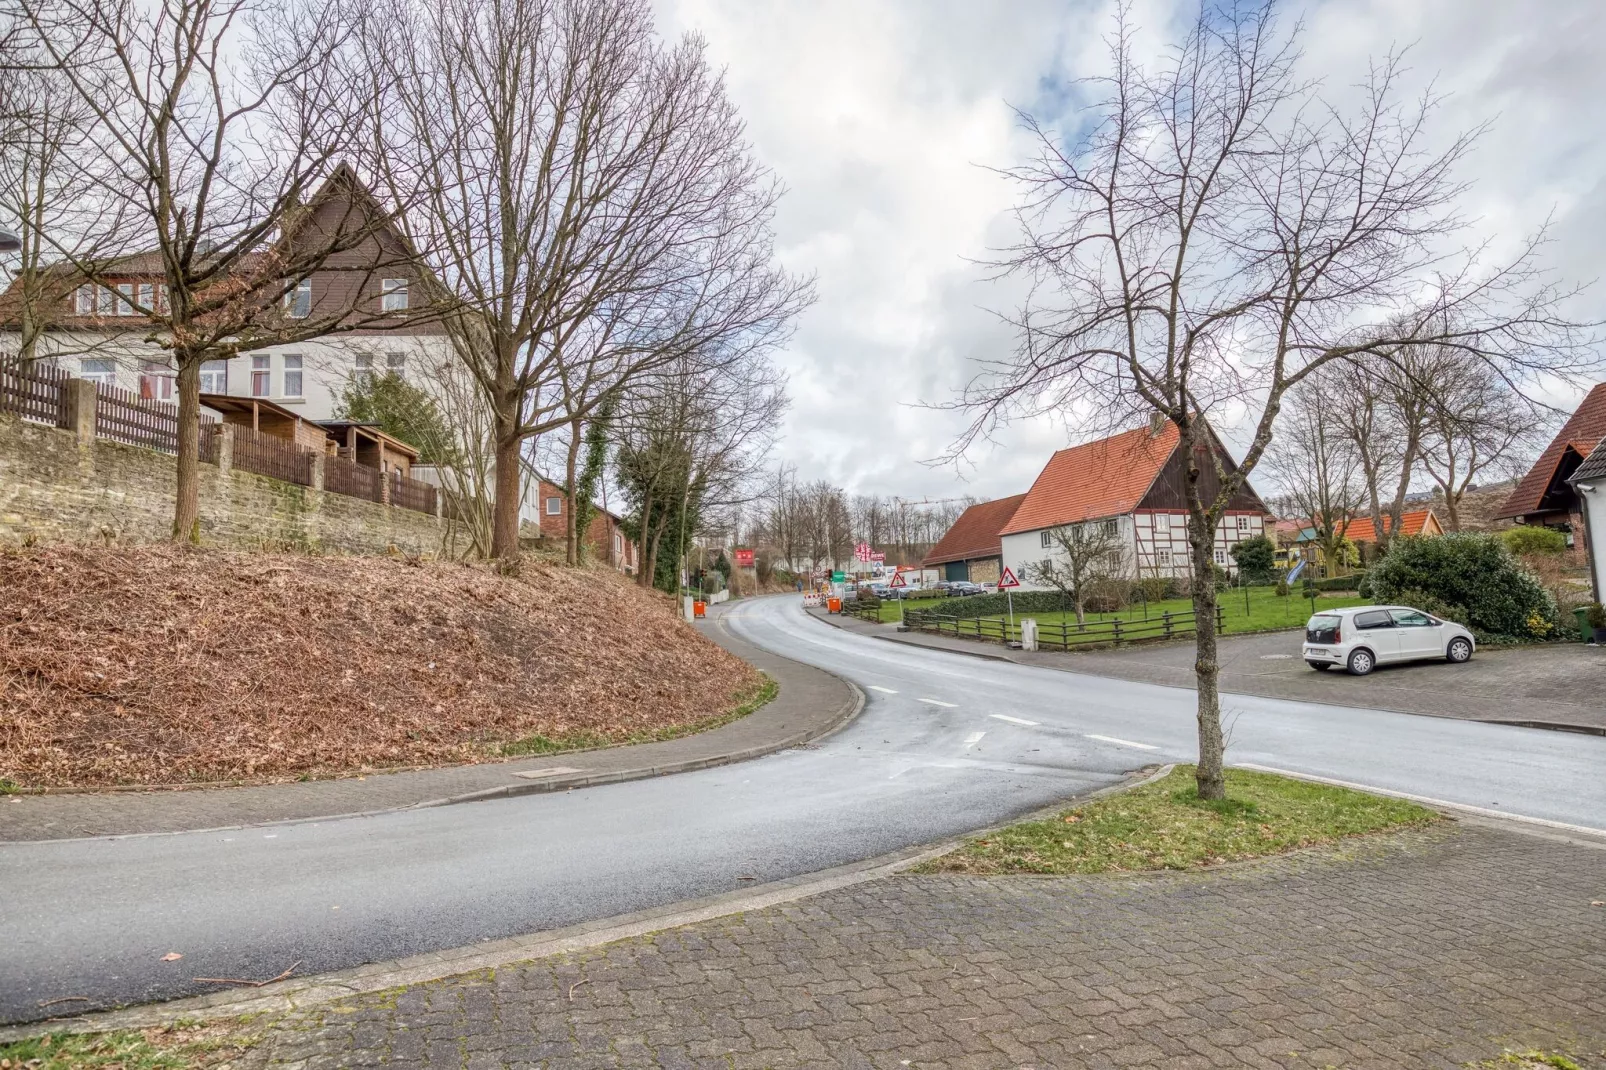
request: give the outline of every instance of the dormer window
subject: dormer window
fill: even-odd
[[[381,302],[381,310],[386,312],[403,311],[408,308],[408,279],[382,279]]]
[[[285,295],[285,304],[288,317],[295,319],[303,319],[310,316],[312,301],[312,284],[310,279],[302,279],[291,289]]]

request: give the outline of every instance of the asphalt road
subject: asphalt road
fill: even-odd
[[[734,766],[585,790],[367,817],[234,831],[0,845],[0,1020],[9,1021],[216,990],[195,977],[268,978],[295,962],[302,975],[566,925],[698,897],[830,867],[973,829],[1113,781],[1132,767],[1193,756],[1193,694],[1184,690],[1075,675],[928,651],[852,635],[806,617],[792,596],[739,604],[721,623],[756,645],[842,674],[866,689],[871,701],[859,721],[821,744]],[[1606,830],[1606,738],[1235,696],[1225,701],[1231,760],[1298,771]],[[89,1000],[39,1006],[70,995]]]

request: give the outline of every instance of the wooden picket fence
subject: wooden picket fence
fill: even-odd
[[[65,423],[64,384],[68,377],[66,373],[50,365],[37,361],[25,363],[14,361],[0,361],[0,411],[15,414],[23,419],[58,427]]]
[[[98,437],[172,454],[178,453],[178,417],[176,405],[143,400],[134,392],[112,386],[98,385],[96,391],[95,432]]]

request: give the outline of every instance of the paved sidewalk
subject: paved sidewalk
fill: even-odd
[[[670,741],[543,756],[514,761],[316,781],[245,787],[0,796],[0,842],[180,831],[337,816],[578,787],[665,774],[738,761],[805,743],[838,728],[856,713],[862,700],[855,688],[829,673],[770,654],[732,636],[719,626],[717,617],[697,626],[708,637],[769,674],[780,685],[777,697],[758,711],[720,728]]]
[[[1223,692],[1386,710],[1424,715],[1570,729],[1606,734],[1606,649],[1579,644],[1558,644],[1482,649],[1465,665],[1427,662],[1381,667],[1367,678],[1311,671],[1299,657],[1301,633],[1295,631],[1224,637],[1218,646]],[[1012,650],[1000,644],[911,632],[899,633],[895,624],[876,624],[810,611],[838,627],[896,642],[1093,675],[1179,687],[1192,688],[1194,651],[1191,640],[1076,652]]]
[[[1590,1069],[1606,1062],[1606,849],[1492,824],[1464,824],[1200,873],[1054,878],[900,876],[572,954],[323,1005],[281,1017],[237,1067],[597,1067],[1344,1068],[1459,1067],[1514,1049],[1562,1050]]]

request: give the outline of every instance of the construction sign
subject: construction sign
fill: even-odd
[[[895,588],[902,588],[907,586],[903,572],[896,572],[888,587]]]
[[[1021,587],[1020,583],[1010,568],[1006,566],[1002,570],[1001,576],[997,585],[998,589],[1002,590]]]

